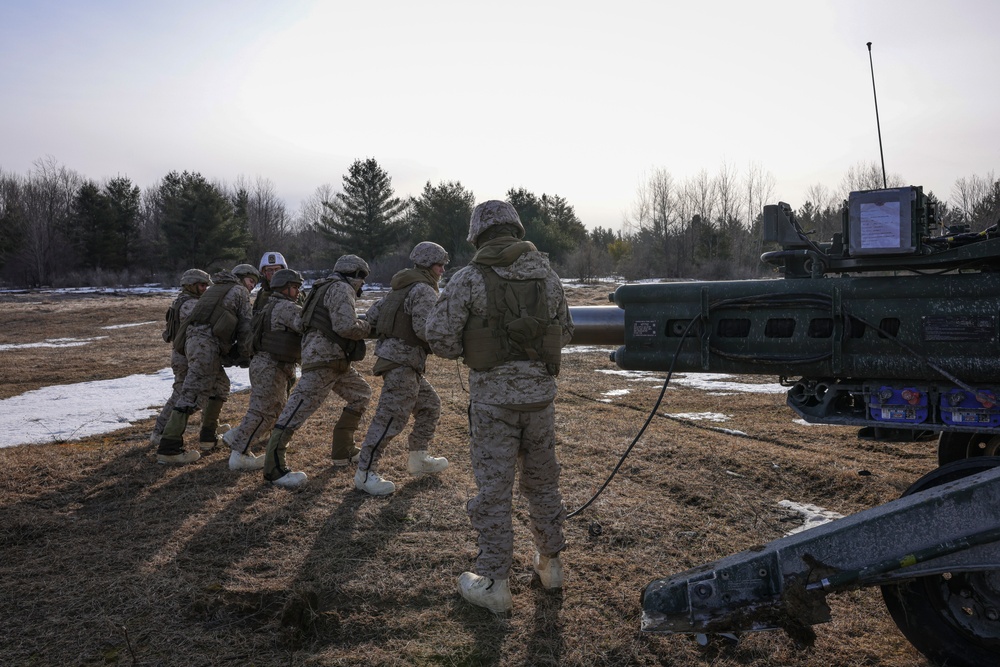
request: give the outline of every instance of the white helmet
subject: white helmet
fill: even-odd
[[[278,267],[288,269],[288,265],[285,259],[281,253],[272,251],[268,251],[263,254],[257,269],[262,270],[267,267]]]

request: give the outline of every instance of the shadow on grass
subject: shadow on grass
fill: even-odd
[[[563,590],[546,590],[537,582],[533,582],[531,589],[534,604],[533,625],[527,651],[526,665],[560,665],[564,650],[563,627],[561,616],[563,604]]]

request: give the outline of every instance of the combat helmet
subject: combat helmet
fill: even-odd
[[[270,283],[271,288],[276,291],[281,289],[290,284],[298,284],[300,287],[303,282],[303,278],[299,272],[288,269],[281,269],[272,276]]]
[[[410,253],[409,258],[416,266],[423,267],[429,267],[438,264],[446,265],[449,261],[449,255],[443,247],[433,242],[425,241],[417,244]]]
[[[264,253],[259,262],[258,269],[262,271],[266,267],[280,267],[283,269],[289,269],[288,265],[285,259],[281,253],[272,251],[269,251]]]
[[[515,208],[509,203],[497,200],[490,200],[476,205],[471,218],[469,235],[467,240],[471,243],[475,244],[478,237],[489,228],[501,225],[511,225],[517,229],[517,238],[524,238],[525,231],[522,223]]]
[[[198,284],[212,285],[211,279],[208,273],[199,269],[193,268],[187,270],[182,274],[181,283],[182,286],[186,286]]]
[[[362,279],[367,277],[370,273],[369,265],[363,259],[356,255],[344,255],[338,258],[334,266],[334,271],[343,275],[356,275]]]
[[[233,268],[232,273],[240,279],[250,276],[259,282],[261,277],[259,271],[251,265],[243,263],[238,265]]]

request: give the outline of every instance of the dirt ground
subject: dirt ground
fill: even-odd
[[[290,464],[310,474],[307,489],[293,494],[264,484],[259,473],[230,473],[222,452],[185,467],[158,466],[148,440],[152,418],[120,431],[66,443],[0,449],[0,454],[0,656],[1,665],[589,665],[909,667],[930,665],[906,641],[889,618],[877,589],[831,595],[833,621],[816,627],[816,643],[802,648],[781,631],[743,635],[737,644],[716,638],[703,647],[691,637],[641,634],[639,593],[652,581],[780,537],[794,524],[777,503],[785,498],[847,514],[891,500],[937,464],[932,443],[882,444],[857,440],[854,429],[797,425],[781,394],[720,394],[672,387],[649,428],[606,490],[589,508],[567,522],[566,588],[548,593],[533,580],[526,504],[515,497],[514,613],[506,620],[464,603],[456,592],[456,577],[472,566],[476,542],[463,507],[476,491],[469,464],[466,415],[467,370],[455,362],[432,358],[427,373],[444,404],[433,452],[453,462],[441,476],[412,479],[405,473],[405,431],[384,457],[384,475],[398,484],[394,496],[374,499],[353,490],[351,471],[330,467],[328,441],[342,404],[335,396],[293,438]],[[0,352],[0,399],[43,386],[151,373],[169,365],[169,349],[159,338],[168,296],[61,297],[27,294],[0,296],[5,318],[0,345],[66,337],[97,339],[74,348],[19,348]],[[598,372],[614,368],[600,350],[564,355],[557,409],[563,495],[571,511],[585,503],[603,483],[652,407],[663,383]],[[605,305],[613,284],[568,289],[572,305]],[[232,395],[222,419],[236,425],[247,407],[247,392]],[[723,425],[666,414],[707,412],[727,414]],[[372,358],[359,363],[377,397],[382,381],[370,376]]]

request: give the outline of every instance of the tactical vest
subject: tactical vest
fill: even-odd
[[[412,346],[421,348],[426,352],[430,352],[430,346],[416,335],[413,326],[412,315],[405,312],[403,303],[410,292],[417,283],[414,283],[404,288],[391,291],[383,300],[378,316],[376,331],[380,340],[387,338],[397,338]]]
[[[253,337],[253,347],[255,352],[267,352],[277,361],[283,363],[298,363],[301,359],[301,346],[302,334],[284,328],[278,329],[272,329],[272,316],[273,310],[279,299],[275,298],[269,300],[262,310],[254,314],[252,323]]]
[[[181,319],[180,312],[183,304],[190,300],[199,298],[186,291],[182,291],[166,311],[165,316],[166,325],[162,335],[164,342],[169,343],[173,342],[177,336],[181,326]]]
[[[557,319],[549,318],[545,279],[508,280],[500,278],[492,268],[481,264],[473,264],[482,274],[486,289],[486,319],[475,316],[470,317],[463,333],[464,363],[474,370],[488,370],[509,361],[526,360],[545,362],[549,375],[558,376],[561,356],[562,328]]]
[[[186,341],[187,328],[193,325],[210,325],[213,334],[219,342],[222,355],[228,354],[236,340],[236,336],[239,319],[237,313],[223,305],[223,300],[232,289],[239,286],[234,282],[213,283],[199,299],[190,316],[182,325],[181,330],[175,340],[175,350],[183,354]]]
[[[270,297],[273,295],[273,291],[267,288],[262,285],[256,297],[252,306],[252,313],[256,315],[258,313],[262,311],[269,301]]]
[[[365,340],[351,340],[339,335],[332,329],[329,309],[324,305],[325,295],[329,288],[336,282],[349,282],[337,274],[324,282],[315,284],[309,293],[303,308],[302,320],[304,332],[318,331],[329,340],[340,347],[349,361],[360,361],[365,357],[366,349]]]

